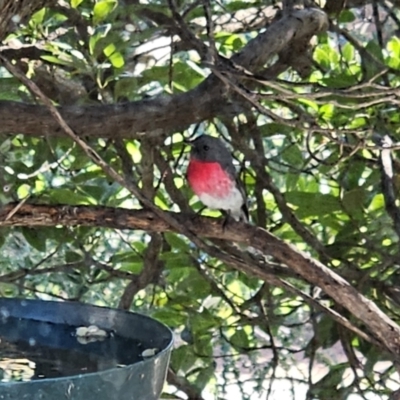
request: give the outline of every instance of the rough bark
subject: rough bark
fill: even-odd
[[[232,221],[224,228],[221,219],[202,217],[196,215],[165,213],[176,219],[178,223],[183,224],[196,236],[246,244],[286,265],[293,271],[310,283],[320,288],[336,302],[344,307],[363,323],[366,328],[393,357],[400,361],[400,327],[388,317],[371,301],[362,295],[345,280],[320,262],[290,245],[263,229],[249,224],[245,225]],[[117,229],[136,229],[151,232],[162,232],[172,230],[166,222],[150,211],[142,210],[132,210],[102,207],[74,206],[23,205],[17,209],[15,204],[5,206],[0,212],[0,227],[23,226],[37,227],[62,225],[67,226],[90,226],[105,227]],[[261,279],[268,280],[271,273],[262,263],[251,265],[245,260],[236,260],[236,267],[244,272],[255,275]]]
[[[159,135],[163,133],[169,133],[183,129],[194,123],[206,120],[221,115],[233,115],[242,111],[236,104],[230,104],[229,95],[223,83],[216,76],[212,75],[194,89],[185,93],[172,96],[162,96],[123,104],[87,106],[73,106],[61,107],[60,111],[65,120],[78,135],[89,137],[120,138],[139,138],[145,134]],[[325,31],[329,25],[326,14],[317,9],[306,9],[297,11],[272,24],[267,30],[248,43],[241,51],[232,57],[232,61],[252,72],[256,72],[261,69],[270,58],[284,49],[289,49],[306,37]],[[23,134],[35,136],[64,136],[59,127],[45,107],[38,105],[0,101],[0,133],[11,134]]]

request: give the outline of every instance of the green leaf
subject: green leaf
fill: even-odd
[[[67,251],[65,255],[66,262],[70,263],[74,263],[80,261],[82,261],[83,257],[81,253],[74,251]]]
[[[177,327],[184,324],[186,320],[186,316],[174,310],[164,308],[166,309],[160,309],[156,311],[152,314],[152,317],[159,320],[165,324],[171,327]]]
[[[169,268],[169,272],[167,277],[166,280],[172,284],[176,284],[182,281],[187,278],[190,274],[192,270],[192,267],[184,266],[180,266],[172,260],[171,262],[168,258],[169,257],[165,257],[168,261],[167,260],[167,264]],[[162,259],[164,259],[165,258],[163,256]]]
[[[339,22],[342,23],[348,23],[353,22],[356,18],[353,11],[346,9],[342,11],[339,17]]]
[[[346,43],[343,47],[342,52],[344,59],[348,62],[353,61],[355,56],[354,46],[349,43]]]
[[[189,246],[189,242],[185,239],[184,239],[179,235],[173,233],[165,232],[165,237],[168,242],[173,248],[178,249],[182,251],[187,251]]]
[[[201,370],[198,374],[197,373],[195,384],[200,390],[203,390],[212,378],[214,377],[215,373],[215,369],[213,364],[212,364],[207,367],[202,369]]]
[[[178,285],[176,289],[178,291],[186,292],[191,294],[194,298],[202,298],[206,296],[210,293],[210,286],[209,282],[202,277],[198,272],[198,271],[191,267],[190,273],[187,278],[181,281]]]
[[[244,36],[240,34],[231,34],[223,41],[222,41],[224,46],[227,50],[235,52],[241,49],[246,42]],[[229,53],[225,51],[225,54],[229,55]]]
[[[58,56],[46,55],[41,55],[41,59],[42,59],[51,63],[60,65],[69,66],[71,65],[71,61],[68,61],[64,60]]]
[[[129,263],[134,262],[143,262],[143,258],[138,254],[130,250],[129,251],[121,252],[113,255],[112,260],[113,264],[115,264],[123,262]]]
[[[332,70],[338,64],[339,60],[339,55],[333,48],[330,44],[325,44],[327,45],[321,45],[316,48],[314,52],[314,57],[316,61],[320,64],[323,69],[328,70]]]
[[[166,84],[168,83],[168,79],[170,68],[169,66],[155,66],[153,67],[148,69],[143,72],[141,76],[138,80],[139,86],[145,85],[151,82],[155,81],[162,85]]]
[[[338,398],[338,386],[342,383],[343,379],[343,374],[346,368],[348,368],[348,363],[339,363],[341,364],[331,365],[330,367],[330,371],[321,379],[313,385],[312,390],[313,397],[320,398],[324,400]]]
[[[197,356],[193,352],[193,346],[183,345],[173,350],[171,357],[171,366],[175,372],[181,372],[185,374],[196,364]]]
[[[71,6],[72,8],[76,8],[84,1],[82,0],[71,0]]]
[[[174,277],[176,278],[179,276],[188,276],[189,273],[177,272],[177,270],[183,271],[185,268],[189,267],[188,269],[190,272],[192,262],[190,259],[189,255],[179,252],[180,253],[173,252],[175,253],[169,252],[164,252],[160,258],[166,261],[168,266],[171,270],[171,274],[168,278],[174,282],[180,279],[173,279]]]
[[[32,26],[38,26],[42,24],[43,22],[46,11],[45,7],[44,9],[43,7],[42,9],[33,14],[33,15],[29,21]]]
[[[281,153],[283,160],[292,165],[294,165],[298,168],[301,168],[301,166],[304,162],[304,157],[298,146],[294,145],[291,145],[291,146],[283,150],[283,152]]]
[[[400,56],[400,39],[396,36],[392,36],[394,37],[391,37],[387,44],[387,46],[388,50],[392,52],[398,57]]]
[[[97,23],[105,19],[116,7],[118,3],[116,0],[99,0],[95,5],[93,9],[93,18],[95,23]]]
[[[342,203],[346,212],[354,218],[354,219],[359,220],[363,218],[363,213],[364,203],[366,196],[365,190],[362,188],[358,188],[345,192],[342,199]]]
[[[125,65],[125,61],[121,53],[119,52],[114,52],[113,54],[109,56],[109,59],[114,68],[121,68]]]
[[[295,189],[297,185],[298,181],[300,177],[298,173],[292,173],[288,172],[286,175],[286,186],[288,191],[291,191]]]
[[[143,261],[139,261],[141,262],[125,262],[121,263],[121,267],[119,270],[130,272],[134,274],[138,274],[143,271],[144,266]]]
[[[378,210],[384,208],[385,204],[385,202],[383,194],[379,194],[375,195],[371,202],[369,206],[369,210],[374,211],[374,210]]]
[[[211,329],[220,325],[219,321],[218,320],[210,311],[206,310],[203,311],[203,312],[190,315],[190,326],[194,333],[195,332],[204,333],[210,329]]]
[[[243,10],[253,6],[253,3],[245,1],[241,1],[235,0],[234,1],[230,1],[226,3],[226,10],[232,12]]]
[[[367,80],[376,76],[376,74],[380,73],[382,68],[380,64],[373,61],[363,63],[364,69],[364,74],[363,79]],[[384,61],[382,49],[379,44],[375,41],[371,39],[365,47],[365,51],[373,55],[375,59],[376,59],[384,63]]]
[[[59,188],[57,189],[50,189],[48,192],[50,198],[53,204],[79,205],[80,204],[90,204],[88,197],[77,193],[69,189]]]
[[[341,211],[342,207],[339,199],[334,196],[329,194],[313,193],[293,191],[286,193],[285,197],[288,202],[295,206],[296,210],[296,214],[301,218],[326,215],[334,212]]]
[[[272,122],[271,123],[267,123],[260,126],[257,128],[261,131],[263,138],[276,135],[277,134],[290,134],[293,130],[290,128],[281,124],[280,124]]]
[[[129,78],[121,78],[115,83],[114,94],[114,95],[117,100],[121,98],[123,98],[131,100],[131,96],[135,94],[137,92],[138,88],[138,82],[136,77],[131,77]]]
[[[389,51],[389,55],[387,59],[386,60],[387,65],[391,67],[391,68],[398,69],[400,65],[400,40],[398,37],[394,36],[389,41],[387,45],[387,47]]]
[[[0,99],[3,100],[20,100],[20,96],[19,89],[21,85],[21,84],[16,78],[12,77],[3,77],[1,78],[0,79]]]
[[[343,258],[349,250],[358,242],[361,236],[359,230],[355,228],[353,221],[344,224],[342,228],[340,229],[335,237],[335,240],[333,244],[327,248],[329,253],[333,258],[337,258],[339,254]]]
[[[366,361],[364,365],[363,369],[365,369],[365,372],[369,374],[373,373],[376,363],[382,359],[382,354],[381,350],[374,346],[369,346],[364,342],[362,340],[361,345],[358,349],[365,357]]]
[[[46,250],[46,238],[42,230],[33,228],[23,227],[22,232],[26,240],[32,247],[41,252],[45,252]]]
[[[331,88],[346,88],[353,85],[357,83],[357,75],[353,74],[354,75],[340,74],[335,74],[335,75],[322,79],[322,82],[327,86]]]
[[[194,338],[194,349],[197,354],[201,354],[204,357],[211,357],[213,356],[212,335],[208,333],[207,334],[201,333],[202,334],[195,335]]]
[[[229,340],[231,344],[235,347],[238,347],[239,349],[248,348],[249,346],[249,338],[247,334],[244,329],[237,329],[235,333],[231,336]]]

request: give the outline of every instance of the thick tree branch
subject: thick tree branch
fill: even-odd
[[[215,76],[213,74],[197,87],[185,93],[172,96],[162,96],[124,104],[87,106],[66,106],[59,109],[64,119],[77,135],[89,137],[138,138],[145,134],[157,135],[183,129],[194,123],[212,118],[219,115],[234,115],[241,111],[232,104],[228,104],[226,88]],[[260,70],[269,59],[294,41],[325,31],[327,27],[327,16],[316,8],[297,11],[272,24],[266,31],[251,41],[238,53],[232,57],[231,62],[253,72]],[[63,132],[44,106],[4,101],[0,101],[0,133],[13,134],[19,133],[35,136],[64,136]]]
[[[162,236],[156,233],[152,233],[150,242],[144,254],[143,268],[139,275],[134,276],[127,285],[121,298],[119,304],[119,308],[129,310],[132,304],[135,295],[141,290],[147,287],[149,284],[158,282],[160,275],[165,263],[158,258],[162,247],[163,241]]]
[[[310,283],[319,287],[334,300],[348,310],[365,325],[368,329],[387,350],[400,361],[400,327],[384,314],[374,303],[363,296],[345,280],[321,263],[271,234],[265,230],[251,225],[245,225],[232,221],[224,229],[222,220],[194,215],[167,213],[179,223],[185,225],[187,229],[197,236],[222,239],[232,242],[245,243],[260,251],[266,256],[271,256],[291,269]],[[138,229],[153,232],[160,232],[174,230],[168,224],[151,211],[118,209],[104,207],[66,206],[22,205],[11,217],[7,218],[15,208],[15,203],[4,207],[0,212],[0,227],[21,226],[55,226],[59,225],[68,226],[98,226],[120,229]],[[268,279],[270,272],[266,269],[257,268],[242,261],[235,259],[234,266],[244,272],[252,274],[264,280]]]
[[[179,376],[170,368],[168,370],[167,379],[168,383],[174,386],[185,393],[188,397],[188,400],[204,400],[201,394],[201,391],[188,381],[185,377]]]

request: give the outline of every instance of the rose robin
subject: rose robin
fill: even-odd
[[[211,209],[218,209],[226,212],[238,221],[248,222],[249,217],[245,192],[242,183],[239,179],[233,163],[233,158],[231,154],[224,144],[220,139],[207,135],[201,135],[194,140],[187,143],[192,147],[190,154],[190,159],[187,171],[187,177],[189,184],[193,191],[205,205]]]

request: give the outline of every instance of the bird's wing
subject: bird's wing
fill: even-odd
[[[242,195],[243,199],[243,203],[242,210],[245,217],[245,220],[248,221],[249,219],[249,214],[247,206],[247,196],[243,182],[240,179],[236,169],[234,165],[233,164],[232,160],[228,160],[230,161],[223,162],[222,165],[223,169],[227,171],[231,178],[236,181],[237,186],[239,189]]]
[[[232,162],[233,161],[227,161],[229,162],[224,162],[222,163],[222,167],[230,176],[233,180],[237,179],[238,175],[235,167]]]

